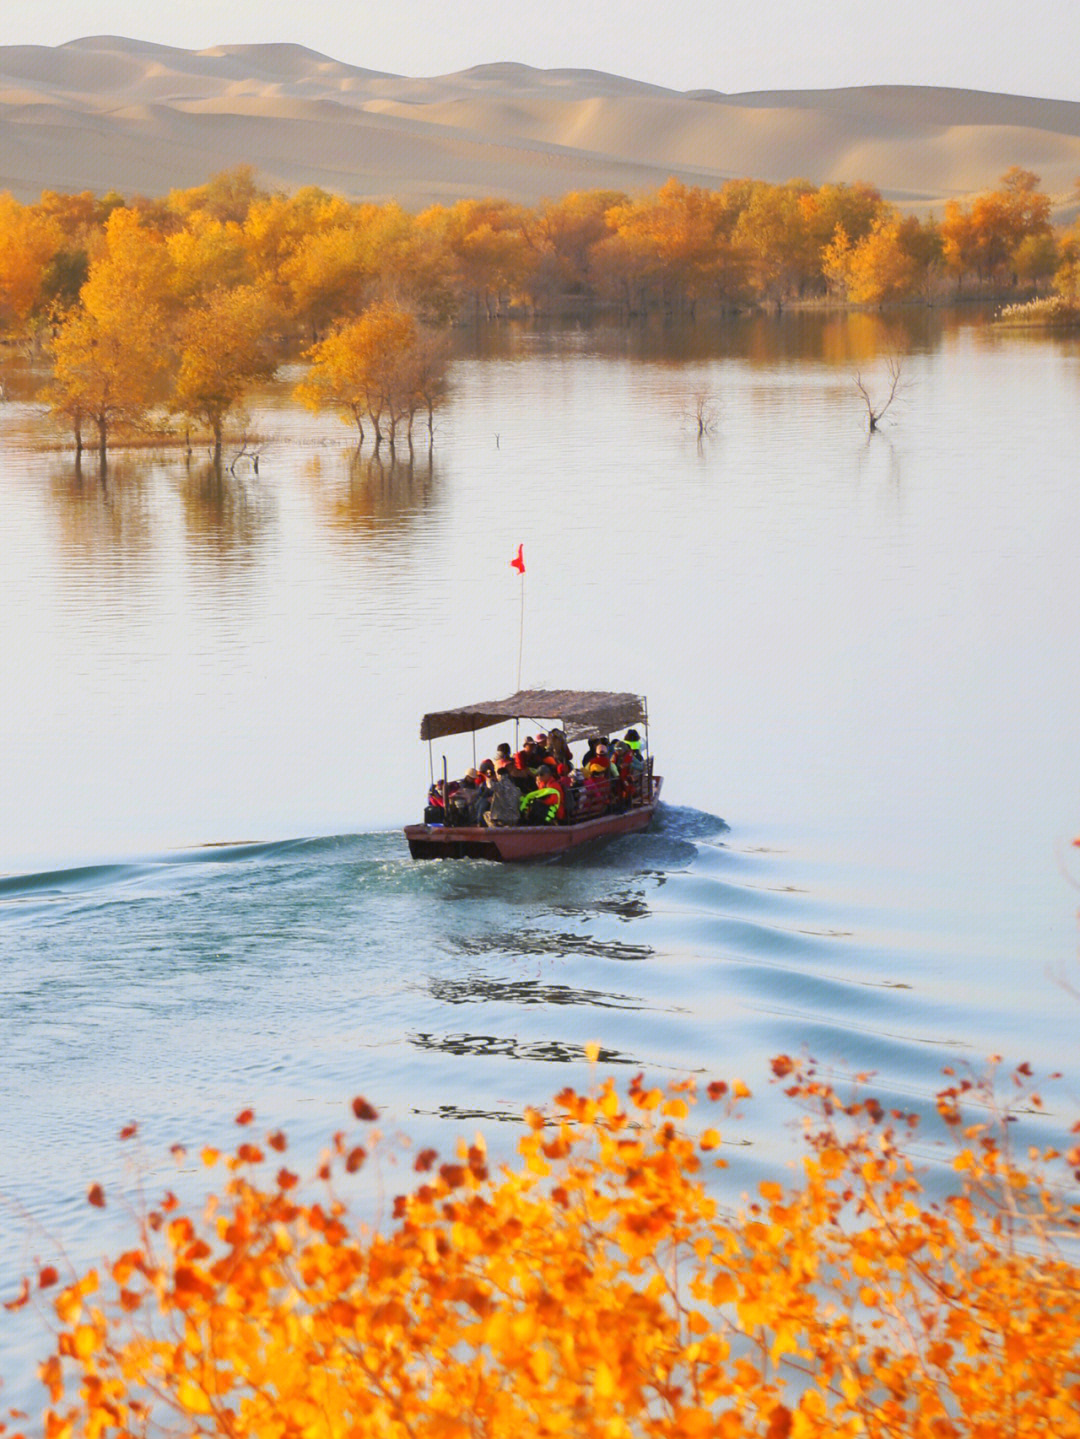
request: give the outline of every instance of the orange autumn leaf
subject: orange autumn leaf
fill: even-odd
[[[19,1292],[16,1297],[4,1303],[4,1309],[10,1312],[14,1312],[24,1307],[29,1302],[30,1294],[30,1289],[29,1280],[24,1277]]]

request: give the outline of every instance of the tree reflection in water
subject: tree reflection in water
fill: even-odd
[[[66,562],[60,573],[75,573],[98,561],[128,562],[147,558],[153,544],[153,507],[148,484],[149,466],[145,458],[115,457],[103,472],[95,459],[81,464],[69,454],[57,459],[49,474],[48,487],[58,525],[58,540]]]
[[[220,469],[209,459],[196,464],[189,462],[181,476],[179,488],[188,535],[194,552],[227,569],[250,567],[253,562],[258,544],[265,539],[275,516],[274,505],[263,482],[253,472],[232,474],[228,468]]]
[[[367,454],[353,449],[344,464],[340,456],[311,455],[304,474],[310,479],[317,512],[331,535],[350,546],[358,541],[369,543],[404,532],[431,505],[436,475],[434,459],[430,450],[410,456],[408,448],[389,453],[385,446],[379,454]]]

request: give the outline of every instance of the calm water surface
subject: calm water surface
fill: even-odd
[[[61,1240],[76,1263],[96,1257],[123,1216],[85,1209],[88,1180],[130,1193],[136,1178],[115,1131],[138,1118],[149,1183],[199,1183],[161,1165],[168,1144],[228,1139],[230,1115],[250,1103],[312,1159],[358,1091],[381,1107],[387,1127],[443,1149],[478,1126],[509,1153],[522,1106],[589,1077],[582,1046],[599,1039],[604,1070],[741,1076],[762,1087],[771,1054],[807,1049],[844,1072],[874,1070],[877,1092],[926,1108],[943,1066],[1002,1054],[1077,1075],[1076,912],[1068,840],[1080,830],[1080,584],[1080,356],[1072,341],[998,335],[975,317],[917,314],[901,323],[865,316],[758,321],[711,333],[497,330],[462,344],[432,457],[393,467],[353,459],[344,427],[290,408],[286,389],[259,397],[260,467],[216,482],[199,457],[117,456],[107,476],[27,445],[38,424],[30,379],[10,364],[0,416],[0,1195],[0,1288]],[[398,826],[418,816],[429,774],[417,727],[423,711],[503,694],[516,687],[520,588],[508,559],[525,542],[525,684],[645,691],[666,804],[653,832],[535,868],[410,863]],[[786,1152],[783,1107],[765,1092],[731,1136],[735,1176],[744,1184]],[[905,391],[888,428],[868,439],[852,376],[880,390],[888,353],[902,353]],[[0,1319],[0,1370],[12,1399],[27,1389],[36,1338]],[[1035,1131],[1049,1141],[1071,1120],[1076,1078]],[[700,443],[688,415],[699,392],[713,397],[719,419]],[[377,1208],[400,1182],[388,1163],[368,1197]],[[474,761],[464,740],[446,742],[451,771]]]

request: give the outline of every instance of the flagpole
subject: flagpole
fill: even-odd
[[[519,635],[519,651],[516,692],[521,692],[524,625],[524,607],[525,583],[524,568],[522,568],[520,579],[520,612]]]
[[[516,692],[520,692],[521,688],[524,630],[524,595],[525,591],[524,580],[526,566],[523,555],[523,544],[519,544],[516,556],[510,562],[511,567],[517,570],[521,579],[520,601],[519,650]]]

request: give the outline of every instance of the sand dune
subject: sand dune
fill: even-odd
[[[412,208],[469,195],[496,194],[527,203],[580,188],[652,189],[673,174],[692,184],[717,185],[736,175],[781,181],[798,175],[814,182],[868,180],[903,207],[922,212],[992,185],[1012,163],[1035,170],[1058,201],[1067,204],[1080,169],[1080,104],[952,89],[886,87],[726,95],[704,90],[684,94],[630,79],[580,69],[540,70],[510,62],[439,77],[409,78],[353,66],[295,45],[222,45],[198,52],[114,37],[95,37],[56,47],[0,47],[0,187],[28,201],[45,189],[158,193],[203,182],[212,172],[244,161],[255,165],[264,184],[289,188],[314,183],[355,197],[398,200]]]

